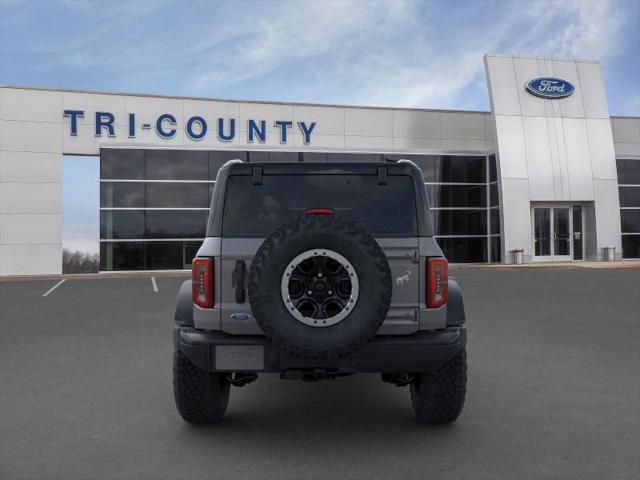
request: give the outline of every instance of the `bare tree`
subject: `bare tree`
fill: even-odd
[[[62,269],[64,274],[73,273],[97,273],[99,270],[99,255],[76,251],[73,252],[67,249],[63,249],[62,260]]]

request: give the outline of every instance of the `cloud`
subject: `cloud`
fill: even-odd
[[[488,109],[482,54],[486,53],[518,53],[560,57],[600,58],[605,68],[612,68],[620,55],[633,55],[630,31],[638,21],[637,2],[569,0],[561,2],[483,1],[461,2],[420,2],[385,0],[364,2],[337,1],[307,2],[251,2],[193,3],[194,9],[175,2],[108,2],[108,8],[97,8],[93,1],[55,3],[64,31],[53,30],[51,37],[43,33],[28,42],[32,52],[42,55],[41,71],[59,72],[62,68],[114,90],[254,99],[437,108]]]

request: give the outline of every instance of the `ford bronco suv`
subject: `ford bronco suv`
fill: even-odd
[[[331,379],[361,372],[379,372],[383,380],[399,386],[410,386],[412,403],[417,417],[427,423],[453,423],[462,410],[466,389],[466,343],[465,316],[460,288],[448,276],[447,261],[435,240],[422,170],[408,160],[386,163],[246,163],[232,159],[220,169],[214,187],[206,237],[193,262],[192,278],[181,285],[175,317],[174,390],[176,406],[183,419],[191,423],[212,423],[221,420],[227,408],[231,386],[243,386],[262,373],[279,373],[281,378],[309,380]]]

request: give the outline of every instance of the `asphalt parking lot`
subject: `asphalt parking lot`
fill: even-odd
[[[204,478],[307,479],[361,478],[570,479],[640,478],[640,269],[532,268],[451,268],[463,289],[469,324],[469,382],[466,408],[457,423],[447,427],[428,427],[415,421],[407,390],[382,383],[377,375],[362,375],[318,383],[281,380],[268,374],[249,386],[233,389],[229,410],[223,424],[203,427],[184,425],[174,409],[171,382],[171,328],[175,294],[183,277],[156,276],[154,288],[151,277],[69,279],[44,296],[59,280],[0,281],[0,473],[1,479],[195,479]]]

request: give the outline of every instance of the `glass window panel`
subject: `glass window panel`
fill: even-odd
[[[570,255],[571,251],[571,241],[569,220],[570,214],[570,208],[563,208],[553,207],[553,214],[554,236],[553,242],[554,255]]]
[[[145,205],[145,184],[140,182],[121,183],[111,182],[100,182],[100,206],[104,208],[143,208]]]
[[[436,232],[436,235],[482,235],[487,233],[487,210],[432,210],[432,215]]]
[[[640,187],[619,187],[620,207],[640,207]]]
[[[134,239],[143,238],[145,229],[145,211],[117,211],[102,210],[100,213],[100,239],[119,239],[117,238]]]
[[[490,233],[493,234],[497,234],[501,233],[500,214],[500,210],[498,209],[492,209],[488,212],[490,212]]]
[[[249,151],[248,154],[248,161],[251,162],[268,162],[269,160],[269,152],[259,151]]]
[[[640,185],[640,159],[617,159],[616,162],[617,163],[618,179],[619,184],[625,184]]]
[[[269,162],[296,162],[301,160],[301,155],[297,152],[288,152],[272,151],[269,155]]]
[[[491,260],[491,262],[497,263],[501,262],[501,237],[490,237]]]
[[[147,269],[154,270],[164,270],[183,269],[184,267],[183,256],[183,242],[147,242],[146,249]]]
[[[100,149],[100,179],[145,179],[145,151],[134,149]]]
[[[415,163],[422,171],[426,182],[433,182],[437,181],[437,174],[440,157],[437,155],[414,155],[392,154],[385,154],[384,157],[386,161],[397,161],[401,159],[406,159]]]
[[[146,165],[147,179],[164,180],[207,180],[209,176],[208,152],[204,151],[151,150],[147,150],[147,157]]]
[[[206,223],[208,211],[192,211],[184,210],[180,211],[160,210],[146,211],[146,229],[145,238],[205,238]]]
[[[429,194],[431,207],[486,207],[486,186],[476,185],[438,185],[430,184],[426,186]]]
[[[302,152],[303,160],[303,161],[308,162],[325,162],[326,160],[326,153],[322,152]]]
[[[209,206],[208,183],[161,183],[151,182],[146,184],[146,206],[152,208],[170,207],[171,208],[206,208]]]
[[[247,161],[247,152],[241,151],[225,151],[219,150],[221,151],[211,151],[208,153],[209,159],[209,180],[215,180],[217,175],[218,170],[228,161],[234,159],[239,159],[243,161]]]
[[[498,184],[494,183],[489,186],[490,196],[490,206],[498,206],[499,204]]]
[[[620,210],[621,217],[622,229],[622,233],[640,233],[640,209],[636,210]]]
[[[406,208],[415,205],[414,190],[411,177],[406,175],[389,176],[387,184],[379,186],[376,175],[292,175],[264,176],[262,185],[254,186],[250,176],[235,175],[230,177],[226,190],[228,197],[234,200],[225,203],[223,223],[224,234],[230,236],[266,236],[284,223],[303,215],[306,209],[314,207],[333,208],[340,217],[355,220],[372,235],[389,236],[417,236],[417,214],[415,208]]]
[[[572,207],[573,237],[573,260],[583,260],[583,233],[582,210],[582,206],[577,205]]]
[[[437,238],[438,243],[449,262],[454,263],[468,263],[487,262],[487,237],[477,237],[475,238]]]
[[[551,254],[551,208],[542,207],[540,208],[534,208],[534,230],[535,256],[547,256]]]
[[[494,155],[490,155],[489,158],[489,178],[490,182],[497,181],[497,169],[496,156]]]
[[[104,271],[129,270],[143,270],[146,268],[145,261],[145,244],[142,242],[100,242],[100,261],[101,265],[100,269]]]
[[[366,153],[327,153],[327,161],[330,162],[382,162],[382,154]]]
[[[442,182],[467,183],[486,183],[486,158],[483,156],[442,156],[434,176],[436,179],[431,181]]]
[[[623,258],[640,258],[640,235],[622,235],[622,252]]]
[[[184,264],[185,268],[190,268],[192,261],[196,256],[199,249],[202,244],[201,242],[183,242],[184,246]]]

